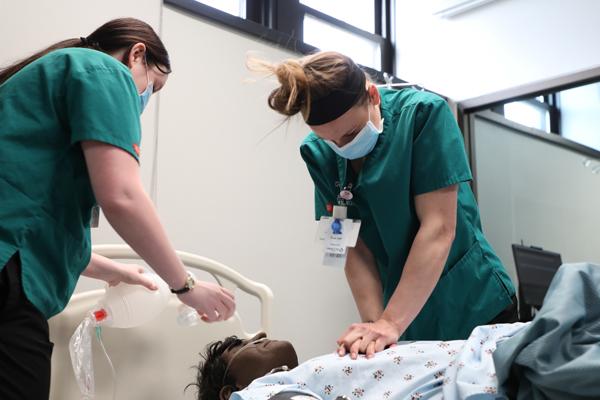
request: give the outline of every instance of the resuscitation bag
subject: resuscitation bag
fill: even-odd
[[[116,373],[102,341],[101,334],[102,327],[119,328],[130,328],[140,326],[158,316],[167,306],[172,295],[168,286],[159,276],[153,273],[147,273],[148,277],[153,280],[157,288],[156,290],[151,290],[139,285],[133,285],[121,283],[115,286],[106,286],[104,295],[88,314],[75,331],[69,342],[69,349],[74,373],[83,399],[88,400],[93,399],[95,395],[95,390],[92,351],[92,335],[94,331],[102,349],[107,358],[113,377],[113,399],[116,398]],[[196,310],[182,303],[179,308],[178,323],[183,326],[192,326],[199,323],[200,318]]]

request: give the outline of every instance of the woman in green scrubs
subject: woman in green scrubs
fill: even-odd
[[[166,83],[170,67],[168,54],[162,42],[150,26],[139,20],[125,18],[108,22],[86,37],[65,40],[0,71],[0,399],[48,399],[52,345],[49,341],[47,319],[61,311],[68,301],[80,274],[103,279],[112,284],[122,281],[152,285],[139,268],[121,264],[91,253],[90,228],[92,209],[97,203],[117,233],[164,279],[183,302],[196,309],[208,323],[229,318],[235,309],[233,293],[212,283],[196,282],[187,273],[167,238],[154,206],[142,187],[138,163],[141,137],[140,115],[151,94],[160,90]]]
[[[322,52],[296,60],[288,60],[276,65],[260,62],[259,68],[277,75],[280,85],[269,95],[269,107],[289,117],[300,112],[312,131],[302,143],[300,151],[315,185],[316,219],[329,215],[334,204],[347,204],[348,217],[362,221],[358,244],[349,250],[345,266],[345,272],[362,321],[349,327],[338,340],[340,356],[349,352],[354,359],[360,352],[370,356],[399,340],[445,340],[466,338],[475,326],[493,322],[513,322],[517,320],[515,289],[504,267],[482,232],[478,209],[469,182],[472,178],[465,152],[462,135],[446,102],[435,94],[411,89],[393,90],[378,89],[352,60],[336,52]]]

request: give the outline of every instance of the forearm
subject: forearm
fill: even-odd
[[[383,311],[383,300],[382,287],[375,260],[370,251],[360,239],[355,248],[349,248],[349,252],[345,268],[345,274],[362,321],[364,322],[375,321],[380,318]]]
[[[115,230],[131,247],[141,258],[145,260],[168,285],[173,288],[183,287],[187,275],[180,260],[177,256],[172,245],[169,241],[159,219],[155,208],[140,184],[128,189],[124,194],[107,204],[103,205],[103,211],[108,221]]]
[[[398,285],[381,317],[392,322],[398,327],[400,332],[404,332],[421,310],[438,282],[446,262],[454,237],[454,231],[446,231],[437,227],[421,226],[413,242]]]
[[[114,263],[112,263],[110,259],[107,258],[94,253],[92,253],[90,261],[87,267],[82,273],[84,276],[97,279],[101,279],[105,276],[106,272],[114,267]]]

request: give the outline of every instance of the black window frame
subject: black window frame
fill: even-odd
[[[551,131],[540,135],[533,127],[522,131],[526,134],[582,154],[592,159],[600,159],[600,150],[567,138],[560,127],[562,118],[560,93],[567,90],[600,83],[600,66],[545,80],[530,83],[469,99],[457,102],[459,125],[465,134],[469,149],[469,157],[473,158],[473,142],[472,133],[474,116],[479,112],[488,110],[503,115],[503,104],[535,98],[542,95],[545,101],[550,107],[550,121]]]
[[[372,41],[379,44],[381,53],[381,66],[380,70],[369,69],[376,72],[374,78],[381,81],[384,73],[394,76],[394,47],[392,41],[392,0],[374,0],[375,33],[365,31],[350,24],[302,4],[299,0],[246,0],[246,19],[242,18],[217,9],[195,0],[163,0],[164,4],[226,26],[274,44],[285,49],[304,54],[311,54],[319,49],[303,41],[303,24],[304,16],[308,14],[327,23]]]

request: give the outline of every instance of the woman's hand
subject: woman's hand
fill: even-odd
[[[83,275],[93,278],[102,280],[106,282],[112,287],[122,282],[124,283],[143,286],[151,290],[156,290],[157,286],[153,280],[149,278],[147,274],[143,274],[145,270],[142,266],[131,264],[120,263],[108,258],[93,253],[88,267],[84,270]]]
[[[343,356],[349,352],[352,359],[357,359],[358,354],[366,354],[367,358],[373,357],[375,353],[382,351],[387,347],[395,346],[402,332],[393,322],[383,318],[373,322],[352,324],[337,341],[338,346],[338,355]]]
[[[196,281],[195,287],[191,290],[178,296],[183,303],[197,310],[203,321],[208,322],[223,321],[229,319],[235,311],[235,298],[232,292],[225,288],[213,283],[201,281]]]
[[[157,287],[154,281],[148,277],[148,275],[144,273],[145,271],[144,267],[133,264],[115,263],[115,268],[109,272],[107,274],[103,279],[111,286],[114,286],[120,283],[123,283],[143,286],[151,290],[156,290]]]

